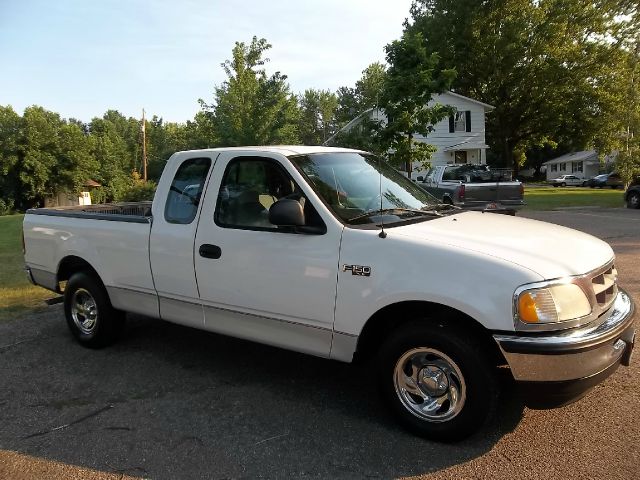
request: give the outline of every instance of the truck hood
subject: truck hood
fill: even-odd
[[[388,230],[389,234],[405,236],[433,244],[444,244],[503,259],[526,268],[538,274],[544,279],[553,279],[573,275],[581,275],[605,264],[614,257],[611,247],[606,243],[588,234],[564,227],[540,221],[491,213],[465,212],[429,221],[396,227]]]

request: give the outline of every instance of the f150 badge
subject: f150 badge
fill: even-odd
[[[344,272],[349,271],[351,271],[352,275],[357,276],[367,276],[367,277],[371,275],[371,267],[367,266],[355,265],[350,265],[344,264],[343,266],[343,270]]]

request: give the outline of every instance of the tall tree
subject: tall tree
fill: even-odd
[[[338,104],[336,112],[336,121],[342,126],[367,110],[373,108],[378,105],[386,77],[386,68],[382,63],[376,62],[371,64],[366,68],[362,72],[361,78],[357,81],[354,88],[348,87],[342,87],[337,90]]]
[[[116,200],[133,184],[132,174],[136,165],[135,159],[132,157],[129,145],[123,135],[125,131],[124,126],[127,122],[118,112],[109,111],[101,118],[93,118],[90,124],[90,130],[93,141],[93,154],[99,166],[95,176],[103,186],[102,190],[95,193],[103,198],[99,199],[109,201]]]
[[[299,125],[298,129],[301,142],[306,145],[320,145],[332,135],[336,129],[335,114],[338,104],[338,100],[336,95],[328,90],[322,90],[308,89],[300,96],[299,103],[300,114],[299,117]]]
[[[37,106],[26,108],[23,117],[23,126],[20,152],[19,179],[24,199],[33,205],[42,202],[45,196],[54,192],[58,183],[54,173],[60,148],[59,143],[59,132],[64,122],[58,114]]]
[[[19,206],[20,200],[20,190],[18,180],[19,172],[18,167],[20,160],[19,156],[22,131],[22,118],[15,112],[11,106],[0,106],[0,215],[10,212],[15,206]]]
[[[401,39],[393,42],[385,47],[387,61],[389,65],[380,97],[380,105],[386,117],[386,121],[381,122],[378,129],[378,140],[383,149],[388,151],[389,161],[397,166],[404,165],[409,175],[415,162],[426,166],[435,150],[434,146],[416,140],[416,134],[426,137],[433,130],[433,126],[452,112],[450,108],[439,104],[429,107],[428,104],[434,94],[442,92],[448,88],[455,76],[455,71],[450,69],[441,69],[438,55],[427,50],[424,40],[420,32],[406,32]]]
[[[516,167],[524,160],[524,154],[530,147],[563,143],[570,149],[586,148],[598,142],[605,148],[616,134],[602,119],[611,114],[611,92],[616,89],[616,66],[621,58],[621,36],[628,35],[626,18],[639,8],[636,0],[499,0],[478,2],[473,0],[417,0],[411,10],[412,22],[406,25],[406,31],[423,33],[430,51],[439,53],[445,67],[457,69],[458,75],[452,86],[455,91],[493,105],[495,109],[487,119],[487,137],[492,149],[500,154],[502,163]]]
[[[616,169],[627,185],[635,178],[640,176],[640,32],[630,47],[624,69],[620,72],[624,86],[621,105],[617,117],[621,132],[618,156],[616,160]]]
[[[213,126],[221,144],[230,146],[293,143],[298,142],[297,123],[298,110],[295,96],[291,94],[285,76],[278,72],[268,77],[263,67],[268,60],[262,56],[271,46],[266,40],[253,37],[251,43],[236,42],[232,52],[232,59],[224,62],[222,66],[228,78],[221,86],[215,88],[215,98],[212,104],[201,103],[203,110],[212,114]]]

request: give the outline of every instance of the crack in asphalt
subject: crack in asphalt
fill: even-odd
[[[65,429],[71,426],[85,421],[113,408],[113,405],[108,405],[95,411],[66,424],[49,429],[41,431],[22,437],[23,440],[34,438]]]

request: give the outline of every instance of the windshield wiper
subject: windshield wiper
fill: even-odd
[[[417,214],[421,216],[442,216],[436,209],[424,210],[401,208],[397,208],[376,209],[372,209],[354,217],[348,219],[348,222],[352,223],[351,222],[377,214],[381,214],[397,212],[404,213],[412,213]]]

